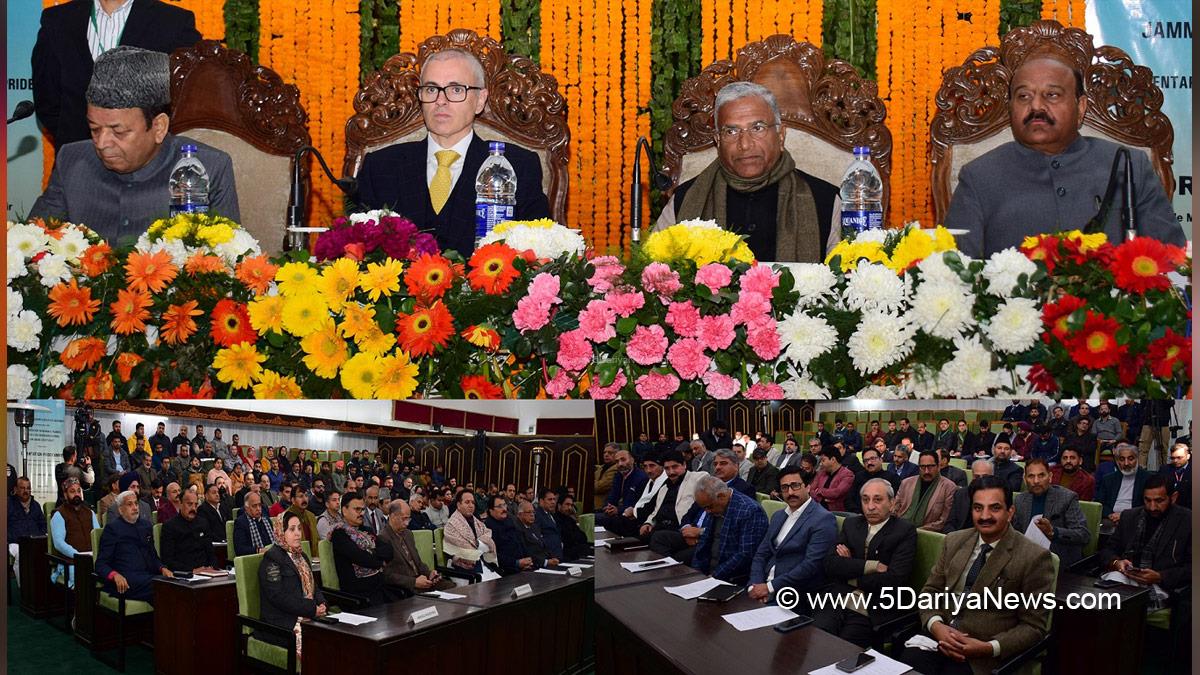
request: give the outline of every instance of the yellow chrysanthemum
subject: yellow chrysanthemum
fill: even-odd
[[[283,376],[273,370],[263,370],[260,381],[253,386],[253,391],[256,398],[261,399],[297,399],[303,396],[302,391],[295,379],[289,376]]]
[[[250,302],[247,307],[252,327],[262,336],[271,331],[283,333],[283,316],[284,298],[280,296],[262,296]]]
[[[501,234],[518,227],[550,229],[557,225],[552,219],[546,218],[523,221],[505,221],[495,226],[493,232]]]
[[[343,338],[338,334],[335,323],[330,319],[318,323],[316,329],[301,340],[301,347],[306,355],[303,360],[304,364],[319,377],[330,379],[336,376],[339,368],[349,357],[347,346]]]
[[[253,382],[261,376],[262,370],[261,363],[266,361],[267,357],[259,352],[253,344],[247,343],[240,343],[233,346],[219,350],[214,359],[212,366],[217,372],[218,381],[231,384],[232,388],[239,389],[249,388]]]
[[[653,261],[668,263],[690,259],[699,267],[712,262],[725,263],[733,261],[754,262],[753,255],[742,237],[732,232],[719,228],[714,223],[702,222],[684,222],[653,233],[647,239],[643,249]]]
[[[402,262],[394,259],[388,259],[382,263],[370,263],[365,271],[360,274],[359,283],[361,289],[367,292],[370,299],[375,302],[382,296],[389,296],[399,291],[401,275],[404,267]]]
[[[1098,249],[1107,242],[1107,236],[1103,233],[1085,234],[1079,230],[1074,230],[1067,233],[1067,238],[1079,241],[1081,252],[1088,253]]]
[[[902,272],[930,255],[934,252],[934,242],[927,231],[917,228],[911,228],[899,241],[893,251],[890,261],[885,261],[885,265],[897,273]]]
[[[347,338],[356,338],[360,336],[369,334],[373,331],[380,330],[374,318],[376,310],[371,306],[365,306],[352,302],[344,305],[343,310],[343,320],[339,327],[342,335]]]
[[[391,333],[385,333],[377,327],[373,331],[360,335],[355,338],[356,343],[362,351],[378,355],[382,355],[392,348],[396,342],[396,336]]]
[[[316,294],[285,298],[282,313],[282,326],[287,332],[299,337],[306,336],[315,330],[329,315],[329,309],[321,295]]]
[[[161,236],[165,239],[170,240],[182,239],[187,236],[191,228],[190,224],[185,219],[178,219],[170,223]]]
[[[170,225],[170,221],[164,218],[160,218],[152,223],[150,227],[148,228],[147,233],[151,238],[158,236]]]
[[[379,382],[380,362],[379,357],[373,354],[363,352],[355,355],[344,364],[341,369],[340,381],[343,388],[353,397],[359,399],[369,399],[375,397]]]
[[[957,244],[954,236],[945,226],[937,225],[933,231],[933,248],[934,252],[941,252],[957,250]]]
[[[880,243],[871,241],[851,241],[843,240],[837,244],[824,261],[829,264],[835,256],[840,256],[842,271],[847,272],[854,270],[861,258],[871,262],[886,263],[888,259]]]
[[[215,246],[232,240],[234,236],[234,232],[231,227],[223,223],[218,223],[200,226],[196,237],[210,246]]]
[[[306,263],[300,262],[291,262],[280,267],[276,274],[276,279],[279,283],[279,290],[282,295],[290,297],[314,294],[318,292],[317,286],[318,272]]]
[[[380,359],[378,365],[380,371],[378,379],[378,384],[375,394],[379,399],[406,399],[412,396],[417,386],[418,366],[411,362],[408,354],[401,350],[394,354]]]
[[[356,292],[359,280],[359,268],[357,262],[349,258],[339,258],[322,271],[318,286],[330,309],[335,312],[340,312],[346,302]]]

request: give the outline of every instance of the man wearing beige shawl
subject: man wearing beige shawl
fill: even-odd
[[[444,527],[443,550],[453,566],[469,571],[484,573],[485,568],[484,563],[496,564],[496,547],[489,528],[475,514],[474,494],[464,489],[455,498],[455,509]]]

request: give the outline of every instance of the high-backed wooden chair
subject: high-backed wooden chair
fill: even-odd
[[[569,138],[565,105],[554,77],[541,71],[538,65],[527,57],[508,54],[495,39],[464,29],[454,29],[449,34],[430,37],[421,44],[416,54],[405,52],[390,57],[381,69],[370,74],[353,99],[355,113],[346,123],[346,152],[343,175],[357,175],[365,154],[391,145],[421,139],[426,134],[416,90],[420,82],[419,67],[428,55],[447,49],[456,49],[473,54],[483,66],[489,94],[484,111],[476,118],[475,130],[483,139],[512,142],[537,153],[542,165],[543,189],[549,200],[552,217],[561,223],[565,217],[568,182],[567,165]]]
[[[837,186],[853,158],[854,146],[869,146],[873,162],[884,181],[884,210],[888,206],[892,140],[885,123],[886,111],[875,83],[860,77],[849,62],[827,58],[820,48],[786,35],[774,35],[762,41],[749,43],[738,50],[735,60],[719,60],[705,68],[699,75],[685,81],[672,107],[673,124],[665,135],[663,169],[672,182],[668,197],[680,183],[695,177],[717,157],[713,107],[718,90],[734,81],[750,81],[767,87],[777,98],[783,125],[789,130],[784,143],[800,170]]]
[[[1065,28],[1057,22],[1046,20],[1012,30],[1002,38],[1000,47],[982,47],[966,59],[963,65],[947,69],[935,100],[937,109],[931,125],[932,155],[932,184],[936,222],[940,222],[947,211],[963,165],[1013,139],[1009,119],[1009,89],[1013,73],[1029,55],[1051,46],[1068,56],[1082,74],[1087,106],[1081,134],[1101,137],[1146,152],[1169,197],[1175,192],[1172,165],[1173,127],[1161,110],[1163,95],[1148,67],[1135,65],[1125,52],[1113,46],[1094,46],[1092,36],[1077,28]]]
[[[218,41],[204,40],[189,48],[177,50],[171,56],[172,133],[182,134],[226,152],[232,158],[242,226],[260,242],[264,252],[274,254],[282,251],[294,153],[310,142],[307,114],[301,106],[298,87],[284,82],[273,70],[254,64],[246,54],[222,46]]]

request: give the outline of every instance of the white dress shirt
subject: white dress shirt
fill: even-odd
[[[785,510],[787,516],[774,542],[777,549],[787,538],[791,530],[799,519],[807,507],[813,500],[808,498],[800,507],[794,510],[789,507]],[[775,592],[772,582],[775,575],[775,564],[772,564],[768,572],[767,581],[768,591]]]
[[[465,158],[474,136],[473,130],[451,148],[443,148],[431,136],[427,136],[427,166],[426,177],[427,186],[432,182],[438,167],[438,161],[435,153],[442,150],[452,150],[458,153],[458,157],[450,167],[451,183],[450,188],[452,192],[462,172]]]
[[[977,535],[976,542],[962,574],[950,590],[961,593],[966,592],[970,589],[965,589],[966,578],[969,573],[972,566],[980,554],[983,542],[981,535]],[[993,657],[999,657],[1000,653],[1000,645],[999,641],[993,639],[988,642],[992,647]],[[931,632],[931,628],[935,622],[945,622],[939,614],[931,617],[926,626],[927,631]],[[992,544],[992,550],[988,554],[994,553],[999,540]]]
[[[92,16],[88,23],[87,36],[89,50],[94,60],[106,51],[118,46],[131,10],[134,0],[128,0],[110,15],[101,6],[100,0],[93,0]]]

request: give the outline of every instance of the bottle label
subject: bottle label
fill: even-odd
[[[476,239],[486,236],[500,223],[514,219],[515,207],[511,205],[482,202],[476,202],[475,220],[476,226]]]
[[[209,209],[207,204],[172,204],[170,208],[170,213],[172,216],[184,213],[207,213]]]
[[[841,216],[841,222],[843,231],[860,232],[870,229],[877,229],[882,228],[882,212],[874,210],[843,210]]]

